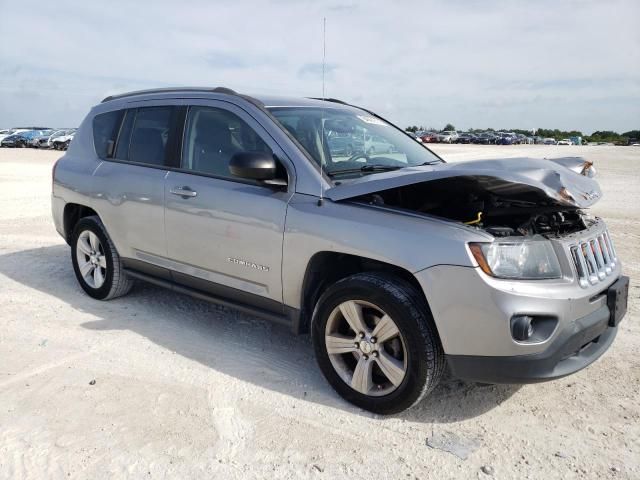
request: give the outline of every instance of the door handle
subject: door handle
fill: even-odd
[[[191,189],[191,188],[187,186],[184,186],[180,187],[175,187],[171,189],[170,188],[170,193],[176,195],[181,196],[181,197],[186,199],[188,198],[192,198],[197,196],[197,192]]]

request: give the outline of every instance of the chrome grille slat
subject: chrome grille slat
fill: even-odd
[[[604,243],[605,241],[605,246],[609,255],[612,267],[612,268],[615,267],[616,263],[616,258],[611,247],[609,236],[608,232],[605,231],[603,235]]]
[[[603,232],[577,241],[574,245],[570,246],[570,252],[575,267],[579,285],[584,288],[590,285],[594,285],[602,281],[614,271],[617,260],[614,247],[608,231]]]
[[[591,249],[590,244],[583,242],[581,245],[581,249],[586,259],[587,263],[589,278],[589,283],[594,284],[598,282],[597,269],[595,258]]]
[[[603,281],[606,275],[605,272],[605,266],[603,257],[599,247],[599,245],[596,239],[592,239],[588,242],[591,249],[592,254],[594,254],[595,259],[598,271],[597,272],[598,280]]]
[[[617,261],[617,255],[613,241],[608,232],[608,231],[604,233],[606,233],[606,237],[608,244],[610,250],[614,261]]]
[[[581,287],[585,288],[588,286],[587,277],[587,268],[585,260],[583,256],[580,251],[578,246],[573,246],[571,250],[573,258],[577,271],[579,283]]]
[[[604,240],[604,234],[602,234],[597,236],[597,242],[600,248],[603,258],[605,265],[605,274],[610,275],[612,271],[611,264],[611,259]]]

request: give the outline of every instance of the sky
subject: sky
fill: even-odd
[[[325,95],[366,107],[403,127],[414,124],[440,128],[450,122],[457,128],[543,128],[576,129],[588,134],[596,130],[626,131],[640,128],[640,0],[546,0],[358,1],[354,0],[182,1],[59,0],[48,6],[26,6],[20,2],[0,0],[0,128],[24,125],[76,127],[91,107],[109,94],[148,88],[175,86],[225,86],[246,94],[322,96],[323,21],[326,17]]]

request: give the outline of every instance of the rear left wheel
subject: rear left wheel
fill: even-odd
[[[107,300],[127,294],[132,286],[132,281],[127,276],[123,268],[122,262],[101,221],[96,215],[81,219],[76,226],[71,243],[72,249],[72,261],[77,280],[85,292],[92,297],[101,300]]]

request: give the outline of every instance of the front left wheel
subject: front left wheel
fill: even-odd
[[[118,253],[107,234],[103,224],[97,216],[89,216],[81,219],[75,227],[71,242],[72,251],[71,253],[73,266],[76,277],[80,285],[87,294],[94,298],[102,300],[107,300],[127,294],[132,286],[132,280],[127,276]]]
[[[388,274],[374,273],[360,273],[341,280],[328,288],[317,303],[312,321],[312,337],[317,360],[323,374],[336,391],[348,401],[364,409],[381,414],[390,414],[402,411],[416,404],[436,386],[444,369],[444,356],[433,320],[426,302],[410,283]]]

